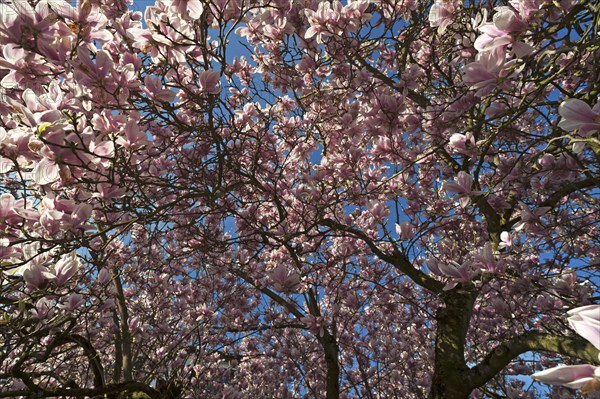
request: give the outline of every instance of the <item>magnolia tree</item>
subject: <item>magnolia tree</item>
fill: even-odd
[[[596,305],[600,280],[600,131],[599,4],[583,0],[437,1],[201,0],[160,0],[148,7],[111,0],[83,0],[75,5],[59,0],[14,0],[0,3],[0,263],[0,397],[131,398],[431,398],[570,398],[599,388],[600,310]]]

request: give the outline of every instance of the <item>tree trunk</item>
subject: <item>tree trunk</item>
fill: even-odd
[[[326,399],[338,399],[340,392],[339,377],[340,379],[339,356],[339,349],[337,345],[335,337],[326,330],[323,335],[319,340],[325,352],[326,368],[327,366],[326,377]]]
[[[436,317],[437,329],[436,334],[434,371],[431,388],[428,399],[468,399],[469,395],[474,388],[468,381],[469,369],[465,361],[464,354],[465,341],[476,293],[464,291],[453,291],[441,294],[445,306],[439,309]]]
[[[132,359],[131,334],[129,330],[128,323],[129,316],[122,284],[120,277],[117,273],[113,272],[112,277],[113,284],[116,290],[117,308],[118,312],[119,332],[120,343],[121,362],[123,377],[124,381],[132,381],[133,374],[132,371]]]

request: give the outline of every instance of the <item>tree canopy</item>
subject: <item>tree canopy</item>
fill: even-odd
[[[577,364],[587,380],[584,391],[600,390],[599,354],[597,306],[574,310],[567,323],[565,312],[599,301],[600,266],[600,5],[588,0],[432,1],[398,0],[158,0],[143,10],[124,0],[11,0],[0,5],[0,397],[43,398],[291,398],[363,399],[572,398],[583,384],[560,387],[534,383],[527,376],[535,372],[541,382],[571,383],[548,369],[562,363]]]

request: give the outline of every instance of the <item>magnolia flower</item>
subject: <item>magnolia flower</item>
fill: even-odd
[[[57,285],[62,285],[72,277],[78,270],[81,266],[79,259],[76,256],[74,252],[67,255],[62,256],[59,260],[54,266],[52,273],[54,276],[55,281]]]
[[[220,90],[219,82],[220,76],[219,72],[214,70],[208,71],[203,71],[199,73],[198,80],[199,85],[202,90],[207,93],[212,94],[219,94],[221,89]]]
[[[171,4],[172,9],[180,15],[184,15],[188,14],[192,19],[198,19],[202,16],[204,9],[201,0],[173,0]]]
[[[442,35],[445,31],[449,25],[451,25],[454,19],[454,15],[456,11],[456,7],[455,2],[444,0],[436,0],[432,6],[430,10],[428,18],[430,23],[430,26],[434,27],[438,27],[438,34]]]
[[[375,200],[371,200],[366,203],[366,207],[367,209],[376,220],[379,221],[383,220],[386,216],[388,216],[390,212],[388,208],[382,203],[379,201]]]
[[[36,304],[34,309],[31,310],[32,315],[38,319],[41,320],[52,317],[54,313],[54,306],[51,300],[45,298],[41,298]]]
[[[60,169],[58,165],[54,162],[45,158],[38,162],[33,171],[33,179],[36,184],[40,185],[44,185],[52,183],[59,179],[60,175]]]
[[[73,293],[69,295],[67,300],[64,306],[67,311],[71,312],[80,306],[85,303],[85,299],[83,295],[77,293]]]
[[[500,236],[501,242],[500,242],[498,247],[499,249],[503,249],[509,247],[513,245],[514,235],[506,231],[503,231]]]
[[[479,251],[474,254],[474,264],[480,267],[481,271],[485,271],[493,273],[502,273],[504,270],[504,266],[501,261],[497,261],[493,251],[491,243],[487,242]]]
[[[454,261],[450,261],[448,264],[442,263],[438,263],[439,270],[441,271],[443,275],[447,276],[448,281],[443,289],[444,291],[449,290],[455,287],[459,283],[467,282],[480,273],[475,269],[473,263],[467,261],[460,264]]]
[[[570,325],[579,335],[583,337],[595,346],[600,351],[600,305],[589,305],[574,309],[568,312],[569,316],[568,321]]]
[[[600,367],[585,364],[587,365],[559,366],[536,373],[531,376],[535,380],[548,384],[561,385],[571,388],[580,389],[584,392],[596,391],[600,391]],[[571,327],[581,336],[587,340],[600,350],[600,305],[589,305],[574,309],[568,312],[569,316],[568,321]]]
[[[471,156],[476,155],[475,147],[476,145],[473,135],[470,132],[465,135],[458,133],[453,133],[449,139],[449,146],[459,153]]]
[[[111,281],[112,277],[110,271],[105,267],[104,267],[98,272],[97,279],[98,283],[102,285],[106,285]]]
[[[522,20],[519,15],[514,12],[510,7],[501,6],[494,8],[496,12],[493,17],[493,22],[496,27],[497,28],[505,32],[509,32],[520,31],[524,29],[526,25]]]
[[[460,203],[461,207],[465,208],[469,204],[470,200],[469,195],[477,195],[481,194],[481,191],[472,190],[473,180],[471,176],[467,173],[463,171],[459,172],[459,173],[455,182],[444,182],[443,186],[446,192],[459,194],[460,198]]]
[[[269,273],[269,277],[272,283],[272,287],[277,291],[285,293],[291,293],[295,292],[297,287],[300,283],[300,277],[298,273],[290,269],[284,265],[280,264],[274,269]]]
[[[515,13],[510,7],[503,6],[495,8],[495,12],[492,23],[484,23],[477,28],[483,33],[475,40],[474,46],[480,53],[490,51],[497,49],[503,52],[508,45],[512,45],[512,49],[517,58],[521,58],[532,53],[533,47],[526,43],[515,39],[514,35],[525,29],[526,25],[519,14]]]
[[[20,218],[15,209],[23,207],[24,203],[24,200],[16,200],[12,194],[8,193],[3,193],[5,194],[0,195],[0,224],[9,223],[7,224],[18,222]]]
[[[451,260],[448,264],[432,259],[426,261],[427,266],[431,272],[439,276],[446,278],[447,282],[443,289],[445,291],[449,290],[455,287],[460,283],[467,282],[480,273],[474,266],[473,262],[466,261],[461,264]]]
[[[567,131],[578,130],[580,135],[587,136],[599,130],[600,130],[600,102],[596,104],[592,107],[583,101],[578,99],[569,99],[561,103],[558,110],[559,113],[562,118],[558,125],[558,126]]]
[[[49,280],[55,277],[49,270],[46,266],[41,265],[37,264],[32,264],[28,269],[23,272],[23,277],[28,287],[33,290],[40,289],[44,288],[47,284]]]
[[[465,65],[464,72],[463,82],[472,89],[477,90],[476,96],[482,97],[488,94],[497,88],[508,88],[507,83],[517,76],[524,66],[517,66],[517,60],[513,60],[507,61],[505,51],[496,49],[496,50],[487,51],[477,54],[476,61]]]
[[[551,207],[541,207],[537,208],[532,211],[526,204],[520,202],[521,209],[520,214],[521,221],[514,226],[515,231],[519,231],[526,230],[526,227],[533,229],[540,227],[541,217],[550,211]]]
[[[545,383],[555,385],[562,385],[570,388],[579,389],[585,389],[589,385],[600,384],[600,369],[591,365],[576,365],[572,366],[560,366],[549,369],[533,374],[532,377],[536,380]],[[590,390],[591,386],[586,390]],[[599,381],[596,383],[593,381]]]
[[[407,240],[413,237],[414,237],[414,231],[412,226],[409,221],[405,221],[400,224],[395,223],[395,230],[401,240]]]

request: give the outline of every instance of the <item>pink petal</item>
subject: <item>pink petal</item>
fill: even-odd
[[[4,66],[9,68],[13,65],[19,61],[24,59],[26,54],[23,48],[19,47],[15,44],[10,43],[4,46],[3,55],[6,61],[11,64],[4,64]]]
[[[113,63],[111,58],[106,52],[102,51],[98,51],[96,58],[96,62],[98,77],[102,79],[106,78],[109,74],[112,68]]]
[[[0,215],[4,215],[8,214],[8,211],[12,211],[15,204],[15,199],[13,195],[9,193],[5,193],[1,195],[0,196]],[[4,210],[4,212],[1,211]]]
[[[320,27],[318,26],[312,25],[314,26],[309,27],[305,33],[304,38],[308,40],[315,36],[315,35],[319,33],[320,29]]]
[[[94,154],[100,156],[100,157],[111,158],[114,156],[114,143],[111,141],[105,141],[98,145],[93,149]]]
[[[571,310],[568,314],[572,315],[568,319],[570,326],[581,336],[587,340],[600,350],[600,305],[590,305]]]
[[[457,194],[462,194],[466,193],[464,187],[460,184],[453,182],[445,182],[443,185],[444,189],[448,192],[459,193]]]
[[[475,49],[480,52],[484,52],[493,50],[498,47],[503,47],[511,43],[512,43],[513,39],[509,36],[502,36],[492,37],[488,35],[480,35],[476,40],[474,44]]]
[[[568,316],[582,315],[586,315],[590,316],[595,319],[600,320],[600,305],[588,305],[576,308],[575,308],[567,312]]]
[[[190,16],[191,17],[195,19],[199,19],[202,15],[203,11],[203,7],[202,3],[198,0],[189,0],[187,4],[187,9]]]
[[[465,208],[469,205],[470,201],[470,197],[466,196],[464,196],[459,199],[459,203],[461,207],[461,208]]]
[[[582,388],[586,383],[590,381],[594,375],[595,367],[591,365],[577,365],[573,366],[560,366],[548,369],[531,375],[532,378],[543,383],[561,385],[573,388]]]
[[[460,272],[456,266],[450,264],[440,263],[439,262],[438,266],[441,272],[445,275],[449,277],[457,278],[458,279],[462,279],[463,277],[462,273],[460,273]]]
[[[36,184],[43,185],[51,183],[59,179],[59,167],[55,163],[45,158],[38,163],[34,169],[33,174],[33,178]]]
[[[517,57],[518,58],[523,58],[528,55],[532,54],[534,50],[534,47],[526,43],[519,41],[517,41],[513,43],[512,48],[513,51]]]
[[[596,116],[589,105],[583,101],[578,99],[569,99],[560,104],[558,111],[562,118],[558,126],[565,130],[571,130],[578,129],[583,123],[594,123],[594,117]]]
[[[478,27],[479,30],[483,33],[492,37],[496,37],[505,36],[506,34],[505,32],[499,29],[492,23],[487,23]]]

